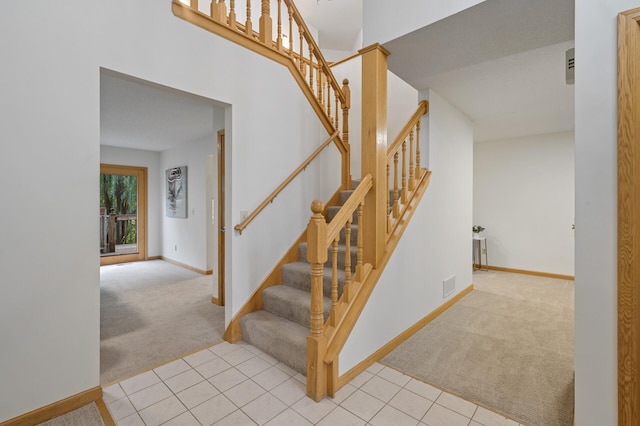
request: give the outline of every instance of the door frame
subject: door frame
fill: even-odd
[[[217,269],[218,283],[218,296],[212,298],[212,302],[220,306],[225,306],[225,263],[226,259],[225,252],[225,180],[226,175],[225,166],[225,132],[224,129],[217,131],[217,165],[218,187],[217,196],[218,200],[217,207],[217,221],[218,249]]]
[[[618,424],[636,424],[640,419],[640,7],[618,14],[618,21],[618,251],[617,255],[618,293]]]
[[[146,167],[128,166],[100,163],[100,174],[108,174],[126,176],[136,176],[138,184],[137,203],[138,227],[137,231],[138,247],[138,253],[109,256],[100,256],[100,266],[144,260],[148,260],[147,253],[147,190],[148,184],[147,180],[148,172]]]

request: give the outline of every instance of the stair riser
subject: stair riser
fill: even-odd
[[[307,303],[300,303],[296,300],[292,301],[283,296],[276,291],[267,291],[268,289],[263,292],[263,310],[267,311],[291,321],[295,322],[305,327],[310,328],[310,293],[308,293],[308,298]],[[325,322],[328,317],[330,311],[331,303],[330,299],[326,298],[324,302],[324,314]]]
[[[282,267],[282,278],[283,284],[307,291],[311,292],[311,284],[310,265],[308,270],[306,273],[298,270],[289,268],[287,264]],[[331,274],[326,269],[323,278],[323,292],[325,297],[331,297]],[[344,283],[344,275],[339,273],[338,282],[338,292],[341,296]]]
[[[254,346],[276,359],[280,361],[302,374],[306,376],[306,338],[296,342],[290,340],[273,332],[264,324],[259,321],[252,320],[251,315],[246,315],[240,320],[242,335],[242,339],[246,342]]]

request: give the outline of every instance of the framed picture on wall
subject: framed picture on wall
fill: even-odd
[[[174,218],[187,218],[187,166],[182,166],[171,168],[166,170],[166,216]]]

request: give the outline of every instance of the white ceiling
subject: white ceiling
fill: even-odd
[[[475,142],[570,130],[574,129],[574,87],[565,85],[565,51],[573,46],[574,22],[574,0],[489,0],[384,45],[390,51],[389,68],[417,89],[432,88],[474,121]]]
[[[417,89],[431,88],[454,105],[473,121],[476,142],[571,130],[574,125],[574,88],[564,83],[564,51],[573,45],[574,0],[488,0],[452,16],[385,44],[390,53],[389,68]],[[199,139],[213,132],[214,101],[103,70],[101,76],[101,144],[157,151],[162,151],[184,142]],[[362,27],[362,0],[297,0],[296,5],[308,24],[318,29],[320,48],[349,51],[353,46]]]
[[[197,140],[213,133],[214,108],[220,108],[216,102],[198,96],[133,78],[102,69],[101,73],[100,92],[100,136],[102,145],[131,148],[153,151],[163,151],[185,142]]]

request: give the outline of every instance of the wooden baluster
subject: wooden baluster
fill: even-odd
[[[314,76],[313,67],[313,47],[312,45],[308,45],[309,53],[309,89],[310,87],[312,94],[314,91],[314,87],[313,80]]]
[[[262,43],[267,44],[270,48],[272,45],[272,19],[270,15],[270,0],[261,0],[261,10],[262,12],[259,21],[259,38]]]
[[[349,303],[351,300],[351,294],[352,270],[351,261],[351,231],[352,217],[350,217],[347,222],[345,229],[345,247],[346,251],[345,258],[345,284],[343,288],[343,297],[346,303]]]
[[[335,127],[334,121],[332,116],[331,113],[331,87],[328,76],[325,80],[326,80],[327,85],[326,86],[326,100],[327,116],[329,117],[331,124]]]
[[[406,169],[407,165],[406,156],[406,138],[402,144],[402,181],[401,200],[402,204],[407,204],[407,173]]]
[[[364,233],[362,224],[362,220],[364,212],[364,200],[359,204],[357,213],[358,223],[357,248],[356,265],[356,281],[362,283],[364,280],[364,265],[363,261],[364,257]]]
[[[281,1],[283,0],[278,0],[277,6],[277,37],[276,46],[278,51],[282,51],[283,47],[282,35],[281,14]]]
[[[197,11],[199,9],[198,0],[190,0],[190,7],[195,10]]]
[[[389,186],[390,174],[390,163],[387,163],[387,189],[386,193],[387,197],[387,207],[386,211],[387,215],[387,232],[388,234],[391,228],[391,203],[390,196],[391,198],[390,192],[388,189],[390,185]]]
[[[339,236],[334,239],[331,250],[332,258],[332,276],[331,293],[332,309],[334,310],[337,304],[338,300],[338,250]]]
[[[421,178],[422,174],[421,167],[420,138],[421,119],[419,119],[416,125],[416,169],[418,173],[417,178]]]
[[[213,19],[226,25],[227,23],[226,4],[225,6],[224,0],[218,0],[216,4],[216,0],[212,0],[210,6],[210,14]]]
[[[299,62],[300,72],[304,79],[305,73],[304,54],[303,56],[304,49],[303,39],[304,33],[304,29],[299,27],[299,37],[300,45],[299,58]]]
[[[311,266],[311,295],[310,334],[307,339],[307,395],[319,402],[326,394],[327,387],[326,378],[326,367],[323,359],[326,353],[326,338],[323,332],[324,315],[323,298],[323,276],[324,264],[327,260],[327,225],[322,213],[325,207],[321,201],[314,200],[311,205],[312,215],[307,226],[307,232],[308,246],[307,259]]]
[[[246,5],[246,12],[245,31],[246,35],[250,37],[253,37],[251,15],[251,0],[247,0]]]
[[[235,0],[230,0],[230,9],[229,16],[228,21],[229,19],[229,27],[234,30],[238,29],[237,28],[237,25],[235,9]]]
[[[323,72],[320,63],[318,62],[320,66],[317,71],[316,77],[317,83],[317,98],[320,105],[323,106],[323,99],[324,101],[323,92]]]
[[[289,37],[288,35],[289,41],[289,50],[291,56],[293,53],[293,16],[290,8],[288,8],[289,24]]]
[[[393,202],[393,217],[398,219],[399,215],[399,201],[398,178],[398,165],[399,159],[398,161],[399,152],[394,153],[394,179]]]
[[[342,106],[343,119],[342,120],[342,140],[345,145],[349,147],[349,114],[351,94],[349,86],[349,80],[344,78],[343,83],[342,92],[345,100]],[[346,189],[351,189],[350,160],[350,153],[348,153],[342,157],[342,187]]]
[[[338,92],[334,90],[335,98],[335,108],[334,127],[335,129],[339,129],[339,109],[338,107],[339,103],[339,99]]]
[[[415,189],[415,180],[414,147],[414,130],[412,129],[410,133],[410,144],[409,167],[409,190],[412,191]]]

